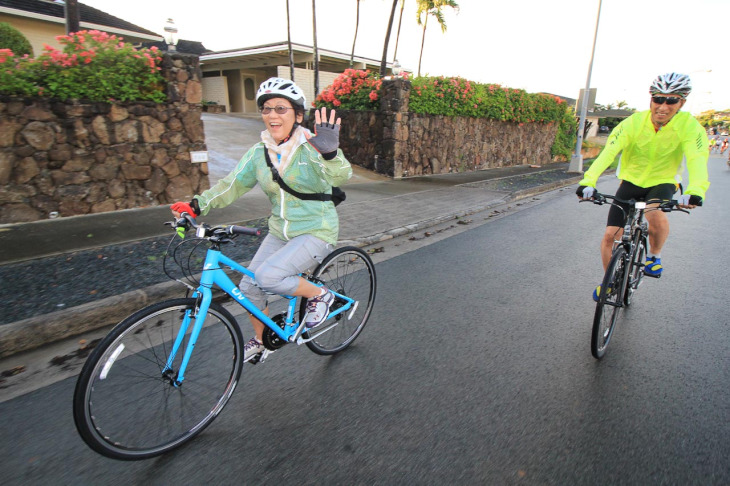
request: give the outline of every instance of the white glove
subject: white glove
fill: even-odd
[[[689,201],[691,196],[688,194],[682,194],[679,199],[678,201],[679,205],[685,206],[689,205]]]
[[[586,186],[583,190],[583,197],[584,199],[588,199],[592,198],[595,192],[595,188],[590,186]]]

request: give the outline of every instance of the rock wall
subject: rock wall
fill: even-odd
[[[58,216],[69,216],[164,204],[187,198],[209,187],[207,163],[191,163],[190,151],[206,150],[201,112],[202,91],[200,83],[200,71],[197,57],[177,53],[163,58],[162,72],[167,82],[168,103],[160,104],[149,102],[125,103],[110,103],[32,99],[0,98],[0,223],[28,222]]]
[[[421,175],[469,171],[508,166],[528,164],[546,164],[552,162],[551,149],[557,130],[557,124],[531,123],[522,124],[464,117],[449,117],[409,113],[408,108],[410,93],[410,82],[401,79],[383,81],[383,86],[380,111],[374,112],[339,110],[338,115],[342,118],[341,147],[351,163],[397,178]]]

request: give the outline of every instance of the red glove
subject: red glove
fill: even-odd
[[[196,214],[192,207],[189,203],[181,202],[177,202],[171,205],[171,210],[179,213],[187,212],[191,217],[195,218]]]

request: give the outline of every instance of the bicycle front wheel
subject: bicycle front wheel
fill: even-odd
[[[321,281],[325,287],[355,300],[356,307],[328,319],[321,325],[302,334],[305,339],[312,337],[306,344],[313,352],[322,355],[330,355],[340,352],[349,346],[362,331],[371,313],[376,293],[376,277],[374,265],[367,253],[357,247],[344,247],[336,250],[326,257],[312,275]],[[344,300],[337,298],[331,307],[331,312],[344,305]],[[306,315],[306,299],[302,299],[300,307],[300,316]]]
[[[634,293],[641,283],[643,276],[643,262],[645,257],[646,249],[644,238],[639,237],[635,246],[635,251],[629,271],[629,277],[624,296],[624,302],[626,306],[630,306],[632,302]]]
[[[101,341],[88,358],[77,381],[73,402],[73,412],[76,428],[87,445],[100,454],[114,459],[131,460],[144,459],[159,455],[178,447],[198,434],[216,418],[231,396],[241,373],[243,348],[241,331],[232,315],[218,304],[211,303],[181,384],[176,382],[178,370],[192,330],[197,301],[193,298],[166,301],[146,307],[122,321]],[[182,345],[167,367],[172,348],[181,328],[187,323],[187,330],[182,336]]]
[[[600,359],[604,355],[613,333],[617,319],[621,309],[624,294],[623,289],[626,255],[626,250],[622,247],[618,247],[614,252],[607,268],[601,287],[594,317],[591,342],[591,352],[596,359]]]

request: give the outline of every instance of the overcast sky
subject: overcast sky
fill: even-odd
[[[575,98],[586,84],[600,0],[458,0],[460,11],[445,10],[447,31],[443,34],[434,19],[429,19],[421,70],[421,74],[457,76],[484,83],[496,83],[533,92],[546,92]],[[673,71],[691,74],[694,89],[686,108],[694,113],[710,109],[730,109],[730,64],[727,47],[730,37],[730,0],[604,0],[602,6],[590,86],[597,89],[597,102],[605,105],[624,99],[632,108],[648,109],[648,85],[657,74]],[[123,0],[82,0],[86,4],[160,34],[168,17],[173,18],[183,39],[199,41],[213,51],[286,41],[286,0]],[[351,51],[355,29],[356,0],[316,0],[318,47],[347,53]],[[380,60],[392,0],[361,0],[356,54]],[[417,71],[422,31],[416,22],[416,0],[406,0],[397,58],[407,70]],[[290,0],[292,41],[312,45],[312,0]],[[392,61],[400,5],[391,37],[388,59]]]

